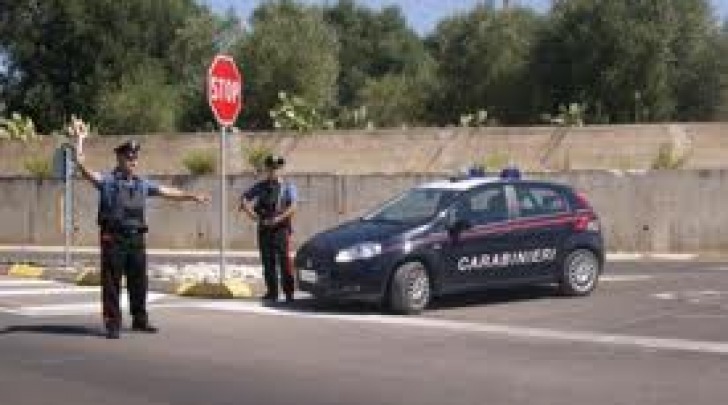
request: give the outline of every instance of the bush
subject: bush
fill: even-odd
[[[374,126],[373,122],[369,118],[368,110],[366,106],[362,106],[357,108],[348,108],[344,107],[339,110],[337,121],[337,128],[346,129],[366,129]]]
[[[657,154],[653,160],[651,167],[654,170],[672,170],[681,168],[686,164],[690,156],[689,152],[685,152],[681,154],[678,153],[674,144],[670,142],[663,142],[660,146]]]
[[[25,160],[24,165],[25,168],[33,177],[41,179],[51,178],[53,173],[52,161],[44,157],[32,157]]]
[[[24,117],[18,113],[12,113],[10,118],[0,118],[0,139],[19,140],[25,142],[38,138],[33,120],[29,117]]]
[[[269,113],[272,120],[273,120],[275,129],[290,130],[296,131],[300,133],[306,133],[320,129],[333,129],[334,123],[330,120],[325,119],[316,107],[301,97],[297,96],[290,96],[285,92],[279,92],[279,103]]]
[[[257,173],[262,172],[265,158],[274,152],[268,147],[263,145],[259,145],[257,146],[253,146],[243,149],[243,153],[249,166]]]
[[[508,155],[498,152],[493,152],[487,156],[482,160],[481,164],[484,170],[489,171],[498,171],[507,165],[510,159]]]
[[[477,127],[475,128],[483,127],[488,125],[488,114],[487,110],[481,109],[474,113],[461,115],[460,120],[460,126],[463,127]]]
[[[183,164],[190,174],[195,175],[208,175],[216,172],[217,161],[215,154],[210,151],[194,151],[187,154],[183,160]]]
[[[586,104],[575,103],[571,103],[567,106],[561,104],[558,108],[558,113],[554,116],[547,114],[542,115],[542,120],[553,125],[565,127],[580,127],[584,126],[587,108]]]

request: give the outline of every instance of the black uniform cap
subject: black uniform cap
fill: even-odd
[[[285,160],[282,156],[274,155],[270,155],[266,157],[264,161],[264,165],[266,168],[275,169],[279,168],[285,165]]]
[[[141,146],[137,141],[129,140],[114,148],[115,154],[128,155],[136,155],[139,153]]]

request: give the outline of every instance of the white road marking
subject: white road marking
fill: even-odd
[[[100,312],[101,304],[100,297],[96,296],[102,291],[99,286],[84,287],[66,284],[48,280],[1,279],[0,284],[0,297],[36,297],[51,296],[68,301],[68,296],[76,296],[84,294],[95,294],[92,299],[88,299],[84,302],[63,303],[10,307],[0,307],[0,312],[26,316],[49,316],[80,315]],[[147,302],[151,304],[168,295],[150,291],[147,296]],[[120,303],[123,309],[128,309],[129,305],[128,292],[122,290]]]
[[[498,324],[484,324],[426,318],[358,314],[354,315],[301,312],[265,307],[258,303],[242,302],[220,302],[203,301],[199,302],[186,302],[168,305],[165,307],[188,307],[221,311],[315,319],[404,326],[412,326],[435,329],[454,331],[480,333],[530,339],[583,343],[665,350],[671,350],[723,355],[728,355],[728,342],[706,341],[638,336],[606,334],[592,332],[564,331],[549,329],[513,326]]]
[[[723,319],[728,319],[728,314],[677,314],[672,316],[677,318],[692,319],[714,320]]]
[[[100,292],[100,287],[54,287],[52,288],[17,289],[9,290],[0,290],[0,297],[23,296],[41,296],[54,295],[77,294],[85,294],[97,292]]]
[[[648,256],[646,257],[657,260],[680,261],[690,261],[695,260],[698,256],[697,254],[681,253],[651,253],[646,255]]]
[[[645,259],[669,261],[691,261],[699,257],[697,254],[687,253],[645,253],[623,252],[612,252],[606,254],[607,261],[616,262],[645,260]]]
[[[677,294],[672,292],[662,292],[664,293],[660,293],[652,294],[652,297],[659,299],[666,300],[672,300],[677,299]]]
[[[653,276],[645,275],[607,275],[599,277],[600,282],[622,282],[637,281],[641,281],[648,280],[653,278]]]
[[[650,295],[655,298],[666,300],[685,300],[692,303],[699,303],[722,298],[728,296],[728,292],[724,291],[706,290],[702,291],[691,291],[669,292],[663,292]]]
[[[54,281],[48,280],[26,279],[27,280],[19,279],[0,279],[0,287],[16,287],[39,286],[58,285],[62,285]]]
[[[608,262],[625,261],[633,261],[642,259],[645,255],[638,253],[626,253],[617,252],[613,253],[606,253],[606,259]]]
[[[70,316],[101,313],[101,300],[96,300],[91,302],[56,304],[49,304],[34,306],[24,306],[13,308],[6,308],[0,307],[0,312],[10,313],[10,314],[33,317],[58,316]],[[151,304],[167,296],[166,294],[151,292],[147,295],[147,303]],[[125,291],[120,298],[120,307],[124,310],[129,308],[128,294]]]

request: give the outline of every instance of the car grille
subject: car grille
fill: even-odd
[[[329,272],[334,263],[334,257],[335,253],[330,249],[314,245],[309,245],[302,248],[297,255],[297,266],[301,268],[318,270],[316,272]]]

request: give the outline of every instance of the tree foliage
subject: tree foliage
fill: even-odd
[[[525,8],[493,9],[482,5],[443,19],[432,33],[423,38],[412,30],[398,7],[371,8],[360,0],[340,0],[315,4],[301,0],[269,0],[261,3],[246,23],[233,13],[214,14],[196,0],[0,0],[0,116],[17,112],[32,119],[40,133],[51,133],[76,113],[95,123],[102,133],[125,133],[212,130],[215,125],[205,97],[205,75],[214,53],[233,53],[245,77],[245,111],[237,122],[239,127],[268,130],[276,126],[270,112],[284,114],[287,104],[278,99],[281,91],[301,101],[296,111],[316,111],[316,122],[356,128],[371,126],[525,124],[543,123],[542,117],[563,115],[567,106],[579,106],[579,115],[584,124],[725,119],[728,115],[728,30],[717,23],[707,0],[560,0],[550,11],[540,14]],[[483,120],[476,119],[479,111],[487,112]]]
[[[189,16],[203,11],[193,0],[92,0],[0,0],[0,49],[4,49],[8,56],[8,68],[1,76],[3,96],[8,102],[8,109],[20,111],[35,118],[41,131],[60,127],[72,112],[95,119],[99,111],[98,101],[105,89],[121,83],[124,77],[142,65],[157,61],[167,61],[169,66],[173,64],[174,56],[168,53],[169,44],[174,42],[178,30]]]
[[[558,3],[551,15],[551,22],[541,38],[536,53],[536,64],[532,70],[539,75],[545,98],[545,108],[575,101],[589,104],[596,119],[614,122],[655,121],[678,119],[703,119],[710,115],[717,101],[713,89],[717,88],[717,73],[715,69],[713,40],[717,32],[707,0],[571,0]]]
[[[181,113],[180,94],[180,87],[168,83],[166,74],[164,69],[157,65],[139,66],[133,71],[122,77],[119,85],[107,88],[99,98],[97,118],[97,123],[102,133],[115,134],[170,132],[176,131]]]
[[[338,102],[341,107],[348,108],[367,107],[378,125],[398,125],[407,121],[416,121],[424,118],[425,106],[433,88],[434,70],[434,60],[427,51],[423,42],[408,25],[400,9],[395,6],[385,7],[380,12],[364,7],[352,0],[340,0],[335,4],[325,9],[326,21],[335,29],[341,44],[339,58],[341,68],[337,83],[338,87]]]
[[[318,8],[301,5],[291,0],[275,0],[263,4],[254,12],[249,34],[244,37],[235,51],[246,75],[246,97],[253,101],[247,105],[243,121],[245,126],[256,128],[270,128],[273,123],[268,112],[278,103],[278,95],[280,91],[297,95],[319,111],[330,109],[335,105],[336,95],[336,82],[339,71],[338,55],[339,45],[335,31],[324,21],[323,12]]]
[[[535,83],[530,69],[532,52],[541,26],[541,19],[533,11],[519,8],[497,11],[484,6],[478,6],[469,13],[452,17],[442,21],[428,42],[439,64],[438,74],[439,89],[432,105],[432,118],[442,124],[455,123],[464,112],[485,109],[495,118],[505,123],[529,122],[535,115]]]

